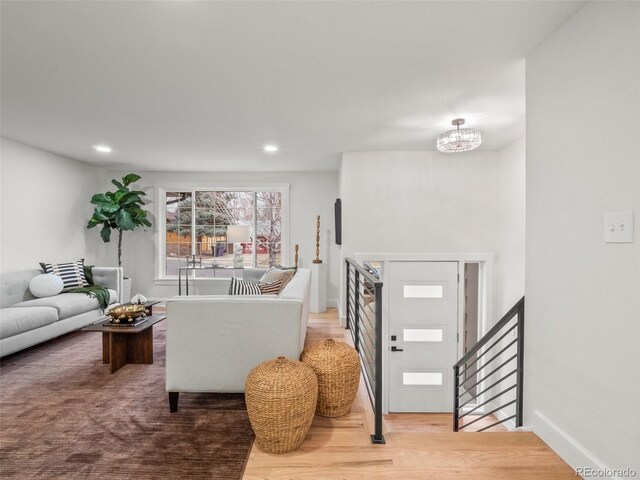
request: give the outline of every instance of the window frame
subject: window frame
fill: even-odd
[[[170,276],[166,274],[166,192],[191,192],[194,197],[196,192],[201,191],[242,192],[279,192],[281,196],[281,264],[289,264],[289,198],[290,184],[228,184],[212,186],[195,186],[191,184],[154,185],[156,204],[156,217],[154,237],[155,256],[154,267],[154,283],[159,284],[178,284],[178,275]],[[194,277],[190,279],[199,282],[218,282],[222,280],[218,278]],[[254,246],[253,251],[254,260],[258,248]],[[257,228],[257,221],[254,221],[254,235]]]

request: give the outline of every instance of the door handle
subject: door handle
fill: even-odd
[[[391,349],[392,352],[400,352],[405,350],[401,349],[400,349],[395,346],[392,346]]]

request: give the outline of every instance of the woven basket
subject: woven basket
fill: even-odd
[[[285,357],[279,357],[275,360],[264,362],[253,369],[247,377],[245,387],[245,396],[250,423],[256,435],[256,442],[261,449],[270,453],[286,453],[297,449],[303,441],[312,423],[317,399],[318,387],[317,379],[312,369],[302,362],[289,360]]]
[[[337,342],[332,339],[328,339],[323,342],[312,344],[302,352],[301,361],[311,366],[318,378],[318,401],[316,409],[316,415],[328,417],[337,417],[347,414],[350,410],[358,389],[360,377],[360,365],[359,356],[354,348],[342,342]]]

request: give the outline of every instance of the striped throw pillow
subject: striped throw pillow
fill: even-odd
[[[278,295],[283,287],[284,280],[283,279],[268,283],[260,283],[258,284],[261,291],[262,295]]]
[[[229,289],[229,295],[261,295],[262,293],[260,288],[258,284],[244,281],[236,278],[232,278]]]
[[[62,279],[64,287],[62,291],[76,288],[89,286],[89,283],[86,278],[84,272],[84,259],[79,260],[74,262],[53,264],[51,263],[40,263],[44,273],[49,273],[58,276]]]

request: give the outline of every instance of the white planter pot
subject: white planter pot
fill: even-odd
[[[123,279],[122,298],[122,303],[129,303],[131,296],[132,283],[132,279],[130,278],[125,278]]]

